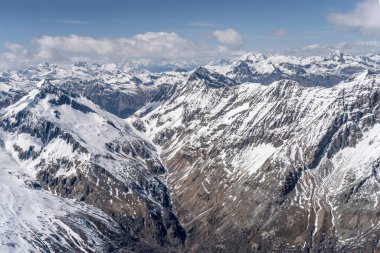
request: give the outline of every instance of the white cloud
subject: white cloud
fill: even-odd
[[[379,54],[380,52],[380,41],[358,41],[360,42],[348,43],[341,43],[335,46],[334,49],[338,50],[352,54],[362,54],[360,55],[367,54]]]
[[[197,60],[204,63],[209,60],[230,55],[236,53],[239,49],[243,42],[240,34],[230,28],[226,30],[218,30],[211,34],[220,42],[216,45],[212,43],[198,43],[188,40],[173,32],[149,32],[130,37],[114,38],[98,38],[78,35],[60,36],[50,36],[46,35],[32,39],[32,47],[28,50],[21,45],[12,43],[8,43],[3,46],[8,50],[0,54],[0,66],[18,67],[22,65],[33,64],[39,63],[43,61],[58,62],[71,62],[81,58],[93,62],[120,61],[131,61],[141,59],[148,59],[153,61],[178,60],[192,61]]]
[[[8,51],[7,51],[2,54],[0,54],[0,65],[3,69],[9,62],[13,65],[23,65],[28,63],[31,56],[31,55],[27,49],[26,49],[22,46],[18,44],[12,43],[5,43],[4,46]]]
[[[27,58],[29,53],[27,49],[26,49],[22,46],[18,44],[12,43],[5,43],[4,46],[6,48],[9,50],[8,52],[4,53],[4,57],[9,60],[18,60],[21,58]]]
[[[171,59],[176,58],[186,58],[193,57],[197,52],[196,47],[193,43],[181,37],[175,33],[169,33],[161,32],[157,33],[149,32],[148,33],[140,34],[130,38],[120,38],[116,39],[102,38],[96,38],[76,35],[64,36],[45,36],[32,40],[38,49],[37,54],[41,59],[49,59],[66,53],[73,54],[80,54],[97,56],[103,59],[112,59],[116,60],[131,59],[146,57],[154,59],[159,58]]]
[[[243,39],[240,33],[233,29],[226,29],[224,30],[217,30],[213,32],[213,35],[221,45],[222,50],[235,49],[239,49],[243,44]]]
[[[357,4],[352,12],[344,13],[334,12],[329,14],[329,20],[334,24],[339,27],[356,31],[364,35],[380,35],[380,5],[378,0],[363,0]]]
[[[304,50],[313,50],[317,49],[321,47],[319,44],[310,44],[312,45],[308,45],[302,48]]]
[[[288,32],[284,29],[280,29],[273,32],[273,34],[274,36],[279,37],[284,37],[287,33]]]

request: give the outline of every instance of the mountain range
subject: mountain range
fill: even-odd
[[[280,55],[247,54],[240,57],[224,59],[188,70],[180,68],[162,72],[154,72],[125,64],[94,64],[82,62],[71,65],[63,65],[44,63],[19,70],[0,72],[0,168],[1,178],[0,251],[8,252],[376,252],[380,250],[380,101],[380,55],[356,56],[336,52],[324,57],[295,57]]]

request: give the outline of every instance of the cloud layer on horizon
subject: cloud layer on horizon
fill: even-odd
[[[303,47],[297,48],[286,48],[280,52],[276,52],[272,51],[271,53],[278,53],[290,55],[303,56],[314,56],[327,55],[333,52],[339,51],[340,52],[355,55],[379,54],[380,50],[380,41],[359,41],[355,42],[350,42],[340,43],[333,45],[311,44]]]
[[[126,37],[114,39],[108,38],[97,38],[72,34],[68,36],[44,36],[32,39],[33,48],[29,50],[19,44],[7,42],[4,46],[6,51],[0,54],[0,68],[19,66],[38,63],[43,61],[62,62],[71,62],[81,60],[96,61],[100,62],[111,61],[130,61],[138,59],[161,60],[181,60],[185,59],[210,60],[217,56],[227,56],[239,50],[243,44],[242,36],[236,31],[232,29],[218,30],[212,33],[213,41],[210,41],[207,45],[191,41],[182,37],[178,34],[174,32],[149,32],[137,35],[130,38]]]

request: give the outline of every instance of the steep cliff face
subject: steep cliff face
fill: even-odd
[[[134,250],[140,252],[165,250],[170,251],[181,248],[186,238],[186,234],[172,210],[170,192],[165,183],[165,168],[156,152],[154,145],[135,132],[131,127],[120,119],[104,111],[84,97],[70,93],[47,82],[41,82],[38,88],[30,92],[16,103],[6,108],[1,115],[1,135],[2,149],[9,155],[21,172],[30,178],[36,180],[32,185],[52,193],[57,196],[76,200],[75,208],[72,212],[69,205],[62,203],[59,208],[66,214],[56,219],[62,221],[58,226],[53,222],[45,221],[47,229],[53,229],[51,236],[54,238],[55,230],[59,231],[62,222],[75,232],[75,236],[66,239],[68,245],[58,243],[56,239],[54,244],[48,240],[31,239],[36,250],[45,250],[52,247],[61,250],[69,250],[73,252],[80,250],[91,252],[95,251],[94,246],[98,247],[98,251],[113,251]],[[82,232],[81,222],[93,222],[98,234],[108,236],[98,245],[88,234]],[[96,212],[100,212],[102,216],[81,211],[86,204],[91,205]],[[79,217],[77,222],[71,220],[70,211]],[[102,219],[107,219],[115,228],[108,228]],[[27,207],[21,205],[20,210],[24,212]],[[10,229],[9,224],[5,224],[5,229]],[[35,238],[26,231],[26,236]],[[35,193],[40,196],[47,193]]]
[[[155,143],[162,147],[162,156],[170,171],[168,183],[173,190],[174,207],[188,232],[188,251],[199,252],[221,251],[236,252],[301,251],[305,250],[328,252],[362,249],[366,251],[377,250],[379,231],[379,207],[378,157],[380,145],[379,133],[380,87],[379,76],[365,72],[331,88],[304,87],[293,81],[285,80],[266,85],[247,83],[232,86],[228,78],[203,71],[201,76],[198,69],[182,84],[174,86],[165,93],[170,95],[164,99],[157,97],[149,104],[138,112],[132,121],[138,122]]]

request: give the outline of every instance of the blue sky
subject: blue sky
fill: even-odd
[[[146,33],[161,34],[157,38],[150,36],[152,40],[146,46],[150,46],[167,35],[176,35],[168,41],[176,40],[172,46],[181,45],[178,50],[199,51],[206,50],[207,54],[218,55],[209,52],[217,51],[221,54],[243,51],[279,52],[287,48],[304,48],[309,45],[317,45],[321,48],[332,47],[343,43],[353,45],[358,42],[377,42],[380,38],[380,8],[377,0],[290,0],[286,1],[224,0],[214,1],[198,0],[58,0],[0,0],[0,52],[3,52],[3,61],[12,61],[12,53],[31,58],[35,60],[61,60],[66,57],[76,59],[75,56],[91,58],[95,56],[111,61],[118,47],[126,47],[124,43],[114,41],[120,38],[130,39]],[[89,43],[93,44],[100,39],[109,40],[113,49],[106,52],[95,50],[87,50]],[[144,54],[140,47],[141,53],[128,57],[130,51],[126,51],[121,60],[132,58],[149,58],[149,53]],[[152,58],[166,58],[157,51],[152,50]],[[179,58],[196,58],[196,54],[180,55]],[[70,47],[62,49],[60,43],[70,44]],[[50,38],[61,38],[52,44]],[[92,39],[84,44],[83,38]],[[190,43],[182,48],[183,41]],[[71,35],[77,36],[66,40]],[[109,45],[104,43],[95,46]],[[220,31],[218,37],[215,31]],[[170,43],[164,38],[164,43]],[[49,50],[44,50],[47,44]]]

